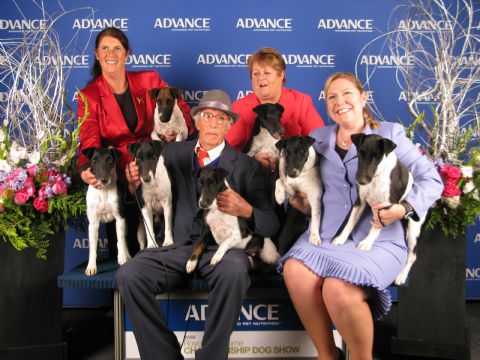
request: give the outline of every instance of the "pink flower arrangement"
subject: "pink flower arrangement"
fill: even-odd
[[[0,213],[12,206],[28,206],[32,204],[34,209],[40,212],[45,212],[49,210],[48,200],[52,198],[65,195],[71,183],[71,179],[65,174],[59,173],[55,167],[47,167],[41,168],[37,165],[32,165],[26,168],[17,167],[8,172],[0,171]]]

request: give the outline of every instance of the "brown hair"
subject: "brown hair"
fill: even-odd
[[[334,80],[341,79],[345,79],[353,83],[356,88],[362,93],[366,92],[363,86],[357,77],[353,73],[345,72],[336,72],[329,76],[326,81],[324,87],[325,99],[327,96],[327,92],[329,87]],[[371,129],[375,129],[379,127],[379,122],[373,118],[371,111],[367,104],[363,108],[363,115],[365,122]]]
[[[107,27],[100,32],[97,36],[95,42],[95,50],[97,50],[99,45],[101,41],[104,37],[109,36],[116,38],[120,42],[127,52],[130,50],[129,41],[127,37],[124,32],[117,28],[113,27]],[[102,74],[102,70],[99,62],[95,56],[95,61],[91,70],[91,75],[92,77],[88,83],[90,84]]]
[[[262,63],[271,67],[280,74],[282,71],[285,72],[286,66],[285,60],[282,56],[276,49],[268,47],[264,47],[253,54],[248,58],[248,65],[250,74],[250,78],[252,78],[252,74],[253,68],[254,63]],[[286,82],[286,76],[284,76],[283,83],[284,85]]]

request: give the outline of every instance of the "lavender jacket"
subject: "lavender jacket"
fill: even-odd
[[[320,228],[320,235],[323,241],[331,241],[338,232],[351,210],[357,198],[357,191],[355,178],[358,164],[356,146],[351,146],[343,161],[335,150],[335,144],[338,125],[314,129],[310,134],[316,141],[314,148],[320,156],[319,166],[324,189],[324,193],[322,201],[322,218]],[[376,134],[390,139],[397,144],[395,151],[396,156],[409,170],[412,174],[414,179],[413,187],[406,199],[413,207],[419,216],[423,217],[431,206],[441,195],[443,188],[443,184],[439,175],[432,162],[418,150],[415,146],[406,136],[404,129],[398,124],[387,122],[382,122],[378,129],[373,130],[368,127],[364,130],[365,134]],[[394,241],[400,246],[405,246],[405,234],[402,222],[398,221],[382,230],[377,241]],[[361,219],[355,228],[351,236],[355,242],[359,242],[365,238],[371,226],[372,213],[368,205]]]

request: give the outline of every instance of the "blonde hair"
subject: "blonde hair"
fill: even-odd
[[[336,72],[328,77],[325,83],[324,89],[325,97],[327,96],[328,89],[332,82],[338,79],[344,79],[349,81],[362,93],[366,92],[363,86],[359,80],[354,74],[347,72]],[[363,106],[363,115],[365,123],[372,129],[377,129],[380,125],[378,121],[374,119],[368,105]]]
[[[285,73],[286,65],[285,61],[282,56],[276,49],[268,47],[264,47],[253,54],[248,58],[248,66],[251,79],[252,77],[253,65],[256,63],[261,63],[270,66],[279,74],[283,71]],[[287,83],[286,82],[286,75],[283,79],[283,84]]]

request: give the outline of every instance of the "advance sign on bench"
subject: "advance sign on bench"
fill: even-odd
[[[241,314],[230,340],[230,350],[229,359],[249,359],[264,358],[287,359],[316,359],[318,354],[302,326],[290,301],[281,276],[274,273],[267,275],[252,274],[252,285],[247,294],[241,310]],[[208,294],[206,281],[196,279],[195,284],[195,295],[192,300],[193,280],[187,281],[185,285],[171,292],[168,300],[168,293],[156,296],[162,305],[170,326],[175,333],[180,343],[184,340],[182,352],[185,359],[194,359],[194,351],[200,347],[208,304],[207,300]],[[98,263],[98,275],[88,277],[84,275],[85,263],[58,277],[58,287],[65,288],[113,289],[114,295],[115,360],[140,359],[136,342],[119,294],[115,287],[115,275],[118,265],[114,261]],[[334,331],[337,346],[342,347],[342,342],[340,336]]]

